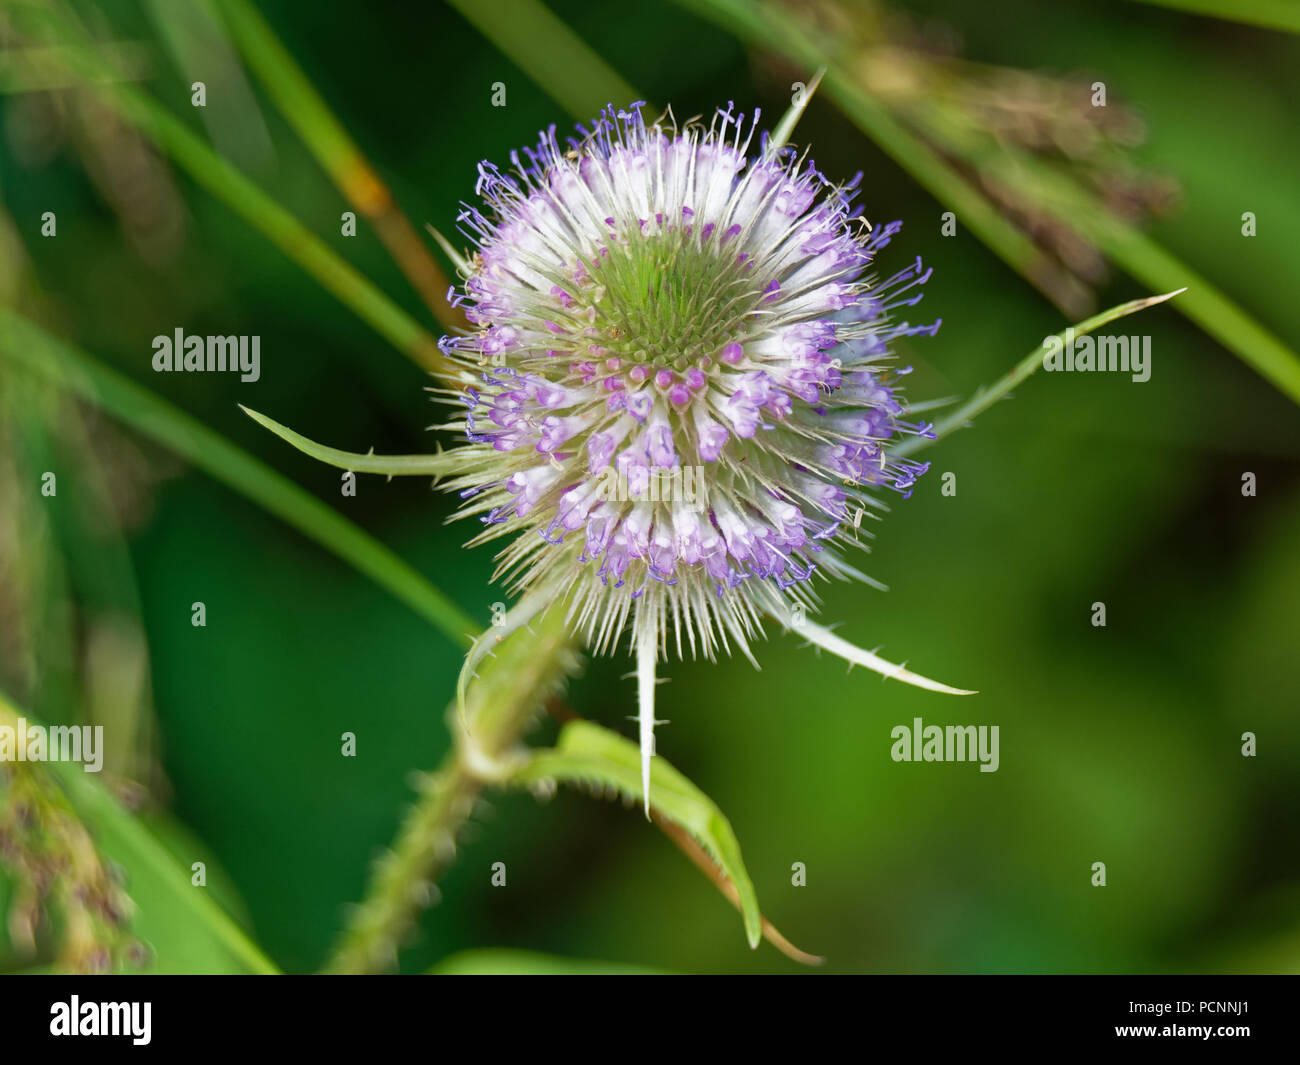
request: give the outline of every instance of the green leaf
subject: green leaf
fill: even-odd
[[[156,952],[149,970],[186,973],[238,971],[274,975],[279,970],[216,902],[207,888],[192,886],[190,869],[180,864],[144,825],[129,814],[76,764],[52,763],[53,770],[86,825],[92,830],[102,853],[118,862],[128,873],[126,888],[139,910],[132,927]]]
[[[18,313],[0,305],[0,357],[5,357],[100,407],[170,449],[311,538],[395,595],[461,646],[470,646],[470,634],[480,627],[434,585],[394,553],[299,486],[274,471],[183,412],[78,349],[51,336]]]
[[[252,419],[305,454],[321,462],[349,471],[380,474],[391,476],[416,475],[439,477],[464,464],[462,458],[444,453],[440,449],[433,454],[417,455],[378,455],[347,452],[314,442],[270,418],[241,404],[240,408]]]
[[[584,959],[573,959],[536,952],[502,949],[478,949],[460,952],[443,959],[428,971],[431,975],[655,975],[660,971],[630,964]]]
[[[510,779],[511,784],[524,785],[555,781],[576,785],[612,788],[632,801],[643,799],[638,745],[611,731],[587,721],[573,721],[563,727],[556,748],[537,751]],[[746,935],[751,948],[757,946],[762,934],[762,918],[753,884],[743,864],[739,844],[728,820],[707,796],[661,757],[653,758],[651,768],[651,808],[683,828],[703,846],[732,881],[740,901]]]

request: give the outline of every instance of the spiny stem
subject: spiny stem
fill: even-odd
[[[520,737],[536,714],[577,667],[578,661],[566,624],[566,611],[558,603],[527,629],[505,640],[469,689],[465,725],[461,724],[457,702],[447,713],[456,744],[435,773],[424,776],[416,803],[406,818],[390,851],[376,865],[364,900],[355,910],[325,971],[332,974],[374,972],[393,967],[399,951],[419,913],[435,897],[437,880],[455,856],[455,841],[485,787],[507,771]]]
[[[455,856],[455,837],[470,815],[482,783],[460,765],[458,752],[451,752],[437,772],[425,777],[418,800],[405,820],[391,851],[376,864],[365,901],[355,909],[345,934],[324,972],[331,974],[370,973],[395,967],[398,950],[404,935],[420,911],[433,900],[437,878]]]
[[[1047,347],[1041,344],[1026,356],[1007,374],[993,385],[979,391],[953,413],[935,425],[933,437],[910,437],[892,449],[892,453],[901,456],[909,455],[933,444],[960,428],[968,426],[973,419],[1005,396],[1034,373],[1042,364]],[[1133,300],[1106,310],[1056,335],[1056,339],[1064,344],[1070,335],[1076,337],[1090,333],[1115,320],[1166,301],[1186,290],[1181,289],[1165,294]]]

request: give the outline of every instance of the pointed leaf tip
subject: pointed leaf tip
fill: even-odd
[[[767,151],[769,156],[780,150],[789,140],[799,120],[814,96],[827,69],[824,65],[816,72],[811,80],[803,89],[798,101],[791,104],[768,140]]]
[[[474,272],[472,266],[436,228],[430,224],[426,224],[427,229],[441,249],[462,276],[467,277]]]
[[[753,947],[763,936],[763,923],[754,886],[744,866],[736,833],[720,809],[693,783],[661,757],[656,756],[649,762],[653,791],[652,811],[683,829],[700,844],[735,887],[748,943]],[[586,786],[595,782],[633,800],[646,794],[642,774],[647,763],[636,745],[621,735],[587,721],[577,720],[563,726],[556,748],[538,751],[510,777],[512,783],[525,786],[543,779]]]
[[[407,475],[440,477],[452,471],[456,466],[455,456],[439,452],[428,455],[375,455],[372,450],[367,453],[348,452],[317,443],[253,409],[238,403],[241,410],[256,422],[300,451],[320,462],[353,472],[381,474],[389,476]]]
[[[960,689],[931,679],[906,669],[905,665],[892,663],[871,652],[859,647],[836,635],[830,629],[805,619],[794,631],[815,645],[823,648],[851,663],[863,666],[880,674],[885,678],[898,680],[926,690],[953,695],[968,695],[979,694],[974,690]]]

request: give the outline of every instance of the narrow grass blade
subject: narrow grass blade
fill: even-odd
[[[451,373],[450,365],[430,333],[265,192],[214,151],[149,94],[126,84],[101,84],[96,87],[103,99],[198,183],[240,215],[401,352],[432,372]],[[79,30],[50,7],[14,6],[9,15],[25,32],[50,38],[61,46],[56,54],[68,71],[89,84],[110,79],[113,73]]]
[[[1293,33],[1300,34],[1300,5],[1294,0],[1137,0],[1143,3],[1210,17]]]
[[[658,975],[661,971],[631,964],[565,957],[528,951],[504,949],[477,949],[459,952],[443,959],[427,971],[432,975],[562,975],[585,976]]]
[[[57,46],[20,46],[15,43],[4,49],[4,62],[0,67],[0,95],[61,91],[77,87],[85,82],[68,71]],[[132,41],[105,42],[100,45],[105,64],[97,82],[140,81],[150,76],[155,65],[155,50],[144,42]]]
[[[180,4],[167,0],[146,0],[143,6],[184,82],[189,83],[191,77],[201,77],[211,98],[222,100],[222,106],[199,109],[199,116],[218,152],[246,171],[263,174],[271,171],[275,158],[275,149],[263,114],[224,26],[214,10],[212,0],[193,0]]]
[[[464,328],[467,322],[446,300],[450,282],[396,202],[395,197],[255,7],[247,0],[220,0],[224,15],[241,53],[272,96],[280,110],[354,209],[371,223],[388,252],[435,318],[448,330]]]
[[[1069,226],[1144,285],[1161,292],[1177,287],[1188,290],[1176,308],[1295,401],[1300,402],[1300,357],[1214,286],[1145,233],[1113,214],[1093,193],[1068,176],[1057,172],[1030,154],[986,159],[984,166],[1009,188],[1017,188],[1026,199]]]
[[[882,106],[862,91],[825,50],[805,33],[800,23],[773,5],[760,6],[745,0],[677,0],[680,5],[736,34],[743,40],[781,54],[811,70],[826,68],[821,88],[854,123],[941,202],[955,210],[966,226],[1018,273],[1041,291],[1068,315],[1077,311],[1077,284],[1038,250],[1034,243],[1008,220],[952,166],[915,138]]]
[[[799,121],[814,95],[825,73],[825,67],[818,70],[803,90],[797,103],[792,104],[775,128],[768,142],[767,148],[768,154],[774,154],[788,143]]]
[[[539,0],[448,0],[449,4],[540,86],[575,119],[588,120],[607,104],[623,106],[644,98]]]

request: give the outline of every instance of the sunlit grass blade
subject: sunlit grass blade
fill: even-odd
[[[99,406],[143,434],[159,442],[306,535],[392,593],[463,648],[470,645],[470,634],[480,627],[422,575],[386,548],[319,500],[170,404],[74,347],[50,335],[14,311],[0,305],[0,355]]]
[[[1291,399],[1300,403],[1300,356],[1210,282],[1196,273],[1149,236],[1115,219],[1097,217],[1095,228],[1082,230],[1134,278],[1155,290],[1185,285],[1187,291],[1174,307],[1239,357]]]
[[[936,443],[956,430],[969,426],[975,417],[1009,394],[1042,366],[1047,348],[1045,342],[1040,344],[1012,368],[1007,374],[992,385],[978,391],[955,411],[935,424],[932,437],[912,436],[900,442],[892,451],[899,456],[906,456]],[[1113,321],[1167,301],[1185,292],[1181,289],[1160,295],[1133,300],[1106,310],[1055,335],[1055,339],[1064,344],[1069,336],[1078,337],[1091,333]]]
[[[214,151],[149,94],[126,84],[99,84],[95,91],[111,106],[199,184],[240,215],[400,351],[425,368],[444,374],[450,366],[429,332],[264,191]],[[113,73],[75,25],[49,7],[15,6],[8,14],[24,31],[62,45],[55,54],[70,72],[89,84],[110,79]]]
[[[621,107],[644,98],[539,0],[448,0],[449,5],[458,11],[575,119],[591,119],[606,103]]]
[[[565,724],[555,748],[536,751],[511,778],[511,783],[524,785],[555,781],[582,786],[609,788],[634,801],[642,799],[641,758],[638,745],[603,727],[581,720]],[[762,936],[762,918],[754,888],[741,859],[739,843],[730,824],[712,800],[662,758],[652,760],[651,777],[652,806],[655,811],[687,830],[729,877],[737,892],[749,946],[756,947]]]
[[[371,223],[388,252],[437,320],[447,329],[464,328],[467,323],[446,299],[450,281],[395,201],[393,194],[254,6],[247,0],[220,0],[221,8],[241,53],[270,93],[282,113],[355,210]]]
[[[1053,170],[1029,153],[986,158],[983,165],[1008,188],[1018,188],[1023,196],[1042,210],[1062,220],[1143,284],[1155,290],[1186,289],[1186,294],[1175,307],[1295,401],[1300,402],[1300,357],[1212,284],[1146,234],[1116,216],[1091,192],[1069,177]]]

